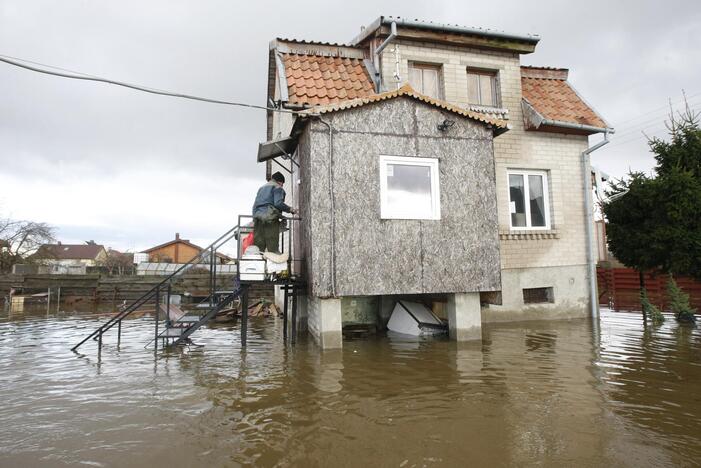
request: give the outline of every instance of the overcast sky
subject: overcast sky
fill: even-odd
[[[623,176],[629,169],[649,171],[653,164],[641,131],[663,136],[667,102],[680,102],[683,88],[696,108],[701,110],[701,4],[698,0],[549,2],[497,1],[322,1],[250,2],[201,0],[179,1],[71,1],[0,0],[0,54],[152,87],[216,98],[258,104],[265,104],[268,42],[275,37],[347,42],[375,18],[383,14],[540,35],[542,39],[535,53],[521,57],[524,64],[570,67],[570,82],[617,130],[611,144],[593,154],[593,163],[613,176]],[[236,222],[236,214],[249,212],[256,188],[264,181],[264,167],[255,162],[257,143],[265,139],[265,112],[151,95],[108,85],[46,76],[0,63],[0,216],[49,222],[58,228],[58,238],[67,243],[92,239],[111,247],[136,251],[173,239],[174,232],[204,246]]]

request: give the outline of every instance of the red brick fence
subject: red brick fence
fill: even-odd
[[[598,267],[597,272],[599,299],[600,305],[619,310],[640,310],[639,292],[640,288],[639,272],[629,268],[606,268]],[[658,274],[646,273],[644,277],[645,285],[651,302],[662,310],[667,310],[668,302],[666,286],[669,277],[665,274]],[[701,312],[701,282],[685,277],[674,277],[678,285],[684,292],[690,295],[690,301],[693,307],[697,308],[697,312]]]

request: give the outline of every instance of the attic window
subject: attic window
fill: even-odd
[[[380,156],[381,219],[424,219],[435,220],[440,219],[440,211],[438,159],[394,156]]]
[[[468,97],[469,104],[491,107],[499,107],[498,96],[497,76],[496,72],[483,70],[467,69]]]
[[[442,96],[440,82],[440,74],[441,68],[439,65],[425,64],[420,64],[411,62],[413,63],[409,63],[409,84],[419,93],[437,99],[442,99]]]

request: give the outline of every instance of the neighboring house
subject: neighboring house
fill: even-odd
[[[104,246],[95,243],[91,241],[85,244],[63,244],[59,242],[56,244],[46,244],[41,246],[35,255],[42,263],[50,268],[49,272],[53,274],[85,274],[87,267],[95,267],[107,258],[107,252]]]
[[[203,248],[192,243],[186,239],[181,239],[179,233],[175,233],[175,239],[170,241],[142,251],[149,255],[149,261],[153,263],[168,263],[183,264],[187,263],[202,252]],[[227,263],[233,259],[221,253],[216,253],[217,263],[223,264]]]
[[[268,141],[260,147],[258,161],[267,160],[267,174],[276,170],[295,171],[285,187],[293,203],[301,209],[300,229],[295,234],[296,256],[303,258],[300,272],[308,281],[307,319],[310,331],[326,347],[341,346],[342,297],[380,296],[380,319],[399,295],[445,296],[452,336],[458,339],[478,338],[481,322],[583,317],[590,313],[590,265],[587,212],[591,196],[588,136],[613,130],[575,91],[564,68],[521,66],[521,55],[534,53],[539,37],[380,16],[347,45],[278,39],[270,42],[268,99],[283,109],[305,111],[300,114],[268,112]],[[273,157],[294,155],[295,164]]]

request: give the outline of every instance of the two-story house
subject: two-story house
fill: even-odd
[[[267,115],[268,142],[260,146],[258,160],[265,161],[268,175],[277,169],[290,174],[286,190],[303,214],[299,232],[294,232],[298,272],[308,279],[305,321],[324,347],[340,346],[345,299],[376,298],[378,321],[384,321],[393,301],[406,295],[442,298],[446,303],[453,338],[477,339],[482,322],[585,317],[596,304],[591,247],[591,193],[588,137],[599,132],[605,136],[612,130],[570,85],[567,69],[521,66],[521,55],[534,53],[539,37],[380,16],[347,45],[282,39],[269,43],[268,100],[280,109]]]

